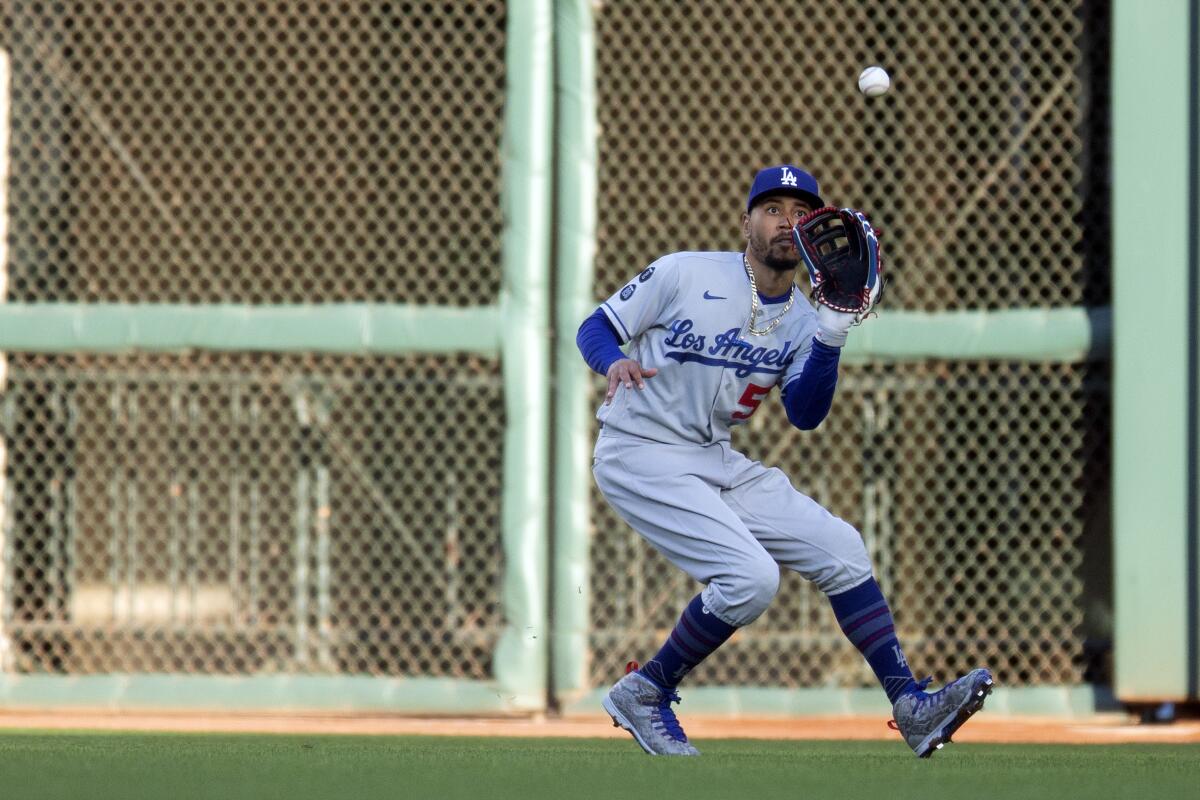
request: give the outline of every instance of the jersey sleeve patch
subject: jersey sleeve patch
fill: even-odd
[[[676,263],[678,259],[675,253],[660,258],[636,274],[608,298],[602,306],[611,323],[622,338],[622,344],[631,341],[653,326],[662,324],[674,313],[669,311],[678,289],[678,280],[673,280],[677,273]]]

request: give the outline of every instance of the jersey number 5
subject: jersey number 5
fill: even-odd
[[[739,400],[739,405],[747,407],[747,411],[739,411],[735,412],[731,415],[732,419],[739,420],[748,420],[760,404],[762,400],[771,390],[772,386],[762,386],[750,383],[746,388]]]

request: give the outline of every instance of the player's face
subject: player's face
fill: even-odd
[[[743,233],[748,243],[750,251],[760,262],[770,268],[781,272],[794,269],[798,266],[800,258],[791,237],[791,229],[802,216],[812,210],[808,202],[796,197],[775,194],[759,201],[748,214],[743,214]]]

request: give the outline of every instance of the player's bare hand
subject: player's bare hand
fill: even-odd
[[[642,368],[638,362],[632,359],[626,358],[614,362],[607,371],[608,387],[605,401],[605,405],[610,405],[619,385],[623,384],[626,389],[632,389],[635,385],[639,389],[644,389],[644,379],[654,377],[658,372],[658,368]]]

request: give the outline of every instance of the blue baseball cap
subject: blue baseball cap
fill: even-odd
[[[769,194],[787,194],[800,197],[810,202],[815,210],[825,205],[819,195],[819,187],[815,178],[807,172],[793,165],[786,164],[764,168],[757,173],[751,187],[747,203],[747,212],[749,212],[759,197]]]

